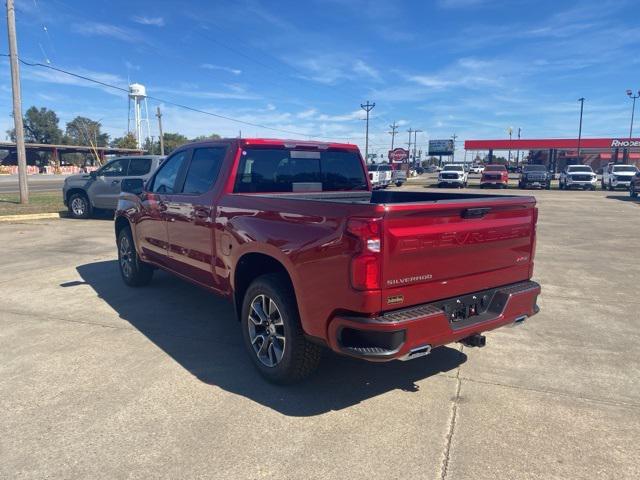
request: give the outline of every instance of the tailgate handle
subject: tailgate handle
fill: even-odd
[[[490,207],[482,207],[480,208],[472,208],[464,209],[461,213],[461,218],[481,218],[485,216],[491,209]]]

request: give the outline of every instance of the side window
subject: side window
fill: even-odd
[[[129,165],[128,174],[126,175],[133,176],[142,176],[148,174],[151,168],[151,163],[152,163],[151,159],[131,159]]]
[[[169,194],[174,193],[174,190],[177,176],[187,156],[187,150],[178,153],[167,159],[162,165],[155,176],[149,191],[156,193]]]
[[[99,173],[100,176],[113,177],[122,176],[126,176],[127,168],[129,163],[129,159],[120,159],[111,162],[101,169]]]
[[[209,190],[216,180],[226,153],[226,147],[212,147],[195,149],[192,158],[186,177],[182,193],[191,194],[202,194]]]

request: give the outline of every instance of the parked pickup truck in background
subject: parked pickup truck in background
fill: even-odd
[[[534,197],[402,191],[372,191],[365,165],[356,145],[261,139],[230,139],[185,145],[174,151],[145,185],[142,180],[126,180],[114,220],[120,270],[125,284],[138,287],[151,281],[155,267],[167,270],[212,292],[228,297],[236,308],[246,349],[256,367],[270,382],[285,383],[299,381],[316,369],[323,347],[369,361],[407,360],[427,355],[433,348],[456,341],[478,347],[485,343],[481,332],[520,322],[536,313],[540,286],[532,281],[537,213]]]
[[[597,177],[590,166],[586,165],[568,165],[561,173],[559,181],[559,187],[561,190],[574,188],[578,188],[596,190]]]
[[[632,180],[638,171],[637,166],[632,165],[609,163],[603,170],[601,182],[603,191],[606,188],[611,191],[617,188],[629,189]]]
[[[63,203],[68,207],[70,216],[74,218],[89,218],[94,210],[98,209],[113,210],[117,207],[119,195],[121,191],[121,181],[126,178],[140,178],[146,181],[156,169],[164,157],[160,156],[148,155],[150,156],[129,156],[112,159],[99,169],[88,174],[74,175],[66,178],[63,185]]]
[[[463,165],[445,165],[438,176],[438,187],[448,187],[463,188],[467,186],[468,178],[468,174],[465,170]]]
[[[480,186],[482,188],[492,187],[501,188],[507,188],[509,179],[507,170],[504,165],[492,164],[490,165],[486,165],[481,177]]]
[[[368,166],[369,178],[374,189],[381,188],[387,188],[392,182],[392,174],[393,172],[391,166],[387,164],[370,164]]]
[[[552,174],[550,173],[545,165],[533,165],[524,165],[520,174],[520,178],[518,184],[519,188],[522,189],[533,187],[544,188],[548,190],[551,188]]]
[[[392,182],[398,187],[402,186],[407,180],[407,171],[403,169],[399,168],[394,168],[392,174]]]
[[[631,199],[632,198],[638,198],[638,197],[640,193],[640,172],[638,172],[632,179],[630,183],[629,190]]]

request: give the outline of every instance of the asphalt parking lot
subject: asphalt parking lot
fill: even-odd
[[[228,304],[167,274],[159,273],[149,288],[129,289],[120,281],[110,219],[79,221],[66,219],[0,224],[2,251],[0,321],[0,478],[319,478],[521,479],[640,478],[637,443],[640,438],[640,257],[640,203],[631,201],[625,192],[536,191],[540,209],[535,279],[542,284],[541,313],[517,328],[506,328],[487,334],[487,347],[479,350],[456,345],[435,350],[430,356],[405,363],[371,364],[327,354],[318,374],[305,384],[285,388],[268,385],[257,375],[242,347],[239,327]]]

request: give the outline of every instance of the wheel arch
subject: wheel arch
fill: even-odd
[[[85,196],[89,202],[90,206],[91,205],[91,201],[88,194],[86,190],[80,187],[73,187],[66,192],[66,200],[68,203],[72,195],[76,194],[80,194]]]
[[[294,297],[296,300],[296,308],[298,308],[297,302],[297,298],[292,278],[284,264],[280,261],[272,256],[264,253],[254,252],[249,252],[242,255],[235,264],[232,287],[233,289],[233,301],[237,319],[240,320],[242,305],[245,293],[252,281],[260,276],[271,273],[281,274],[294,293]]]

